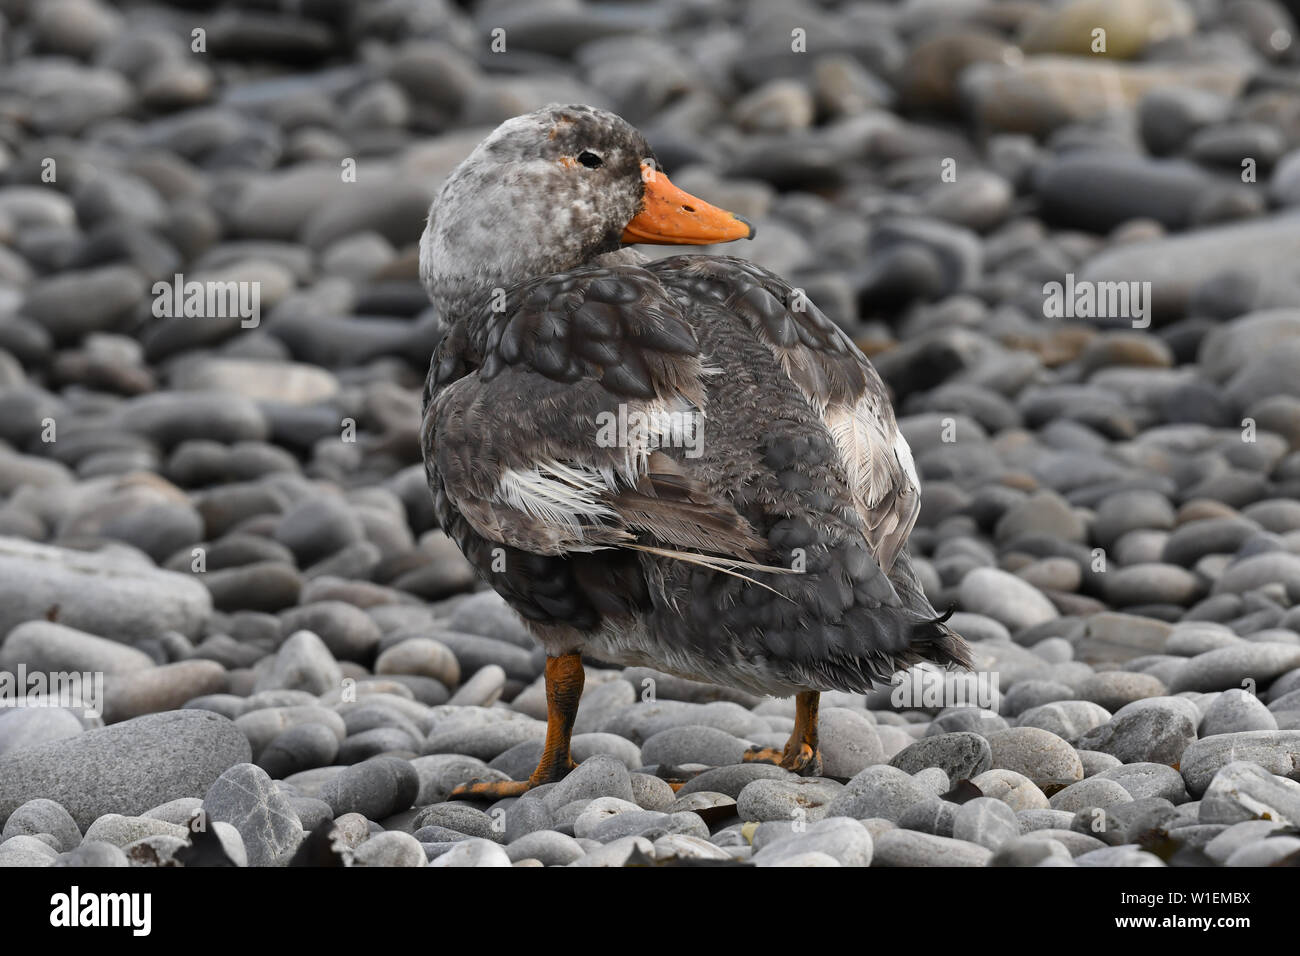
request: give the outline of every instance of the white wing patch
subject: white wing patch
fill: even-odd
[[[901,432],[897,432],[894,447],[894,453],[904,472],[910,485],[919,493],[921,483],[918,475],[910,448]]]
[[[876,507],[893,489],[898,466],[895,438],[888,433],[885,422],[872,402],[870,396],[864,396],[855,406],[831,405],[826,409],[825,422],[839,450],[847,471],[851,489],[870,507]],[[907,458],[910,464],[911,458],[909,450]]]
[[[888,572],[919,514],[919,480],[910,449],[890,415],[884,413],[873,395],[868,392],[854,405],[832,404],[826,408],[824,420],[840,453],[856,508],[866,525],[867,536],[883,569]]]
[[[503,472],[498,485],[496,497],[509,506],[547,525],[563,527],[576,537],[581,538],[581,527],[617,517],[617,513],[598,499],[606,492],[615,491],[616,481],[614,470],[571,466],[555,461],[545,461],[527,469],[509,469]]]
[[[617,493],[621,487],[634,487],[646,472],[649,454],[672,436],[673,416],[699,411],[684,399],[677,397],[666,402],[659,401],[622,407],[623,427],[615,430],[616,443],[611,447],[621,447],[624,456],[616,466],[569,462],[547,459],[536,462],[532,467],[506,469],[500,477],[494,499],[580,541],[585,539],[581,529],[604,521],[619,522],[618,512],[604,502],[605,496]]]
[[[660,448],[680,443],[685,433],[697,438],[704,411],[684,397],[675,395],[662,400],[621,405],[611,420],[602,417],[591,423],[593,447],[585,449],[579,441],[555,442],[550,450],[559,457],[544,458],[503,470],[494,488],[477,511],[467,501],[460,504],[462,512],[481,533],[496,540],[532,536],[533,547],[544,553],[596,550],[605,547],[626,545],[634,536],[627,527],[628,518],[611,500],[623,492],[637,488],[649,471],[650,455]]]

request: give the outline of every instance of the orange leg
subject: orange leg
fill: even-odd
[[[803,776],[818,776],[822,771],[822,763],[818,745],[818,718],[820,694],[814,691],[806,691],[796,695],[796,715],[794,729],[783,751],[772,748],[753,747],[746,753],[744,759],[750,762],[774,763]]]
[[[543,754],[536,769],[527,781],[500,781],[463,784],[452,791],[451,798],[501,799],[520,795],[533,787],[560,780],[576,766],[570,755],[570,738],[584,684],[585,675],[580,652],[548,658],[545,667],[545,678],[547,702],[547,730]]]

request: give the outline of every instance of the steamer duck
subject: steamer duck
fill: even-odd
[[[746,759],[768,760],[802,774],[818,774],[817,713],[820,691],[862,691],[919,661],[969,668],[969,648],[927,601],[903,546],[920,510],[918,477],[880,376],[841,329],[781,278],[741,258],[686,254],[651,261],[629,246],[640,243],[702,245],[753,237],[752,225],[671,185],[640,132],[612,113],[583,106],[551,106],[504,122],[452,172],[434,201],[420,247],[421,277],[444,321],[445,333],[432,359],[425,391],[421,443],[438,521],[484,578],[519,614],[544,649],[548,723],[542,760],[528,781],[470,783],[453,796],[501,798],[562,778],[573,766],[568,742],[584,683],[582,655],[776,696],[796,696],[796,728],[783,751],[755,749]]]

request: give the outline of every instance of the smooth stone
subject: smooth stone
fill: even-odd
[[[703,726],[683,726],[666,729],[647,739],[641,746],[642,759],[649,764],[662,764],[670,766],[694,763],[716,766],[733,765],[741,762],[748,746],[747,742],[723,731]]]
[[[221,664],[206,660],[185,660],[148,669],[112,675],[105,682],[104,719],[106,723],[115,723],[146,714],[179,709],[188,701],[196,697],[225,691],[229,685],[227,671]]]
[[[137,718],[63,740],[12,752],[0,758],[0,819],[29,800],[41,796],[62,804],[81,828],[107,813],[138,814],[173,799],[201,794],[226,770],[251,758],[248,741],[232,722],[223,717],[206,711],[174,711]]]
[[[369,661],[381,637],[380,629],[370,616],[359,608],[341,601],[320,601],[284,611],[280,619],[286,636],[304,630],[316,634],[324,643],[335,660]]]
[[[1246,679],[1263,684],[1288,671],[1300,666],[1300,646],[1268,642],[1254,643],[1244,642],[1204,653],[1190,659],[1175,674],[1170,686],[1170,692],[1226,690],[1233,687],[1241,687]]]
[[[1002,843],[987,865],[1005,867],[1028,867],[1048,864],[1063,865],[1071,865],[1073,861],[1069,849],[1059,841],[1051,839],[1043,839],[1022,835]]]
[[[187,827],[148,817],[125,816],[118,814],[106,814],[96,820],[86,829],[84,839],[88,841],[103,841],[123,848],[143,838],[153,836],[169,836],[184,840],[188,840],[189,832]]]
[[[425,827],[445,828],[470,837],[485,839],[501,842],[504,834],[504,825],[498,825],[498,818],[504,824],[504,819],[491,816],[479,809],[462,803],[442,803],[425,807],[417,813],[411,825],[417,833]]]
[[[885,756],[875,724],[859,712],[843,707],[823,707],[819,713],[819,737],[823,774],[829,777],[850,778],[868,766],[885,762]]]
[[[1002,623],[1014,632],[1051,620],[1059,616],[1055,606],[1033,586],[1011,574],[991,568],[975,568],[963,578],[960,587],[960,597],[963,608],[969,612],[982,614]]]
[[[51,707],[22,707],[0,712],[0,756],[22,749],[74,737],[82,733],[84,729],[83,723],[71,710]]]
[[[0,834],[0,839],[6,840],[19,835],[36,836],[44,833],[54,838],[56,851],[65,852],[75,849],[82,841],[82,833],[66,809],[54,801],[38,797],[27,802],[10,814]]]
[[[1074,688],[1058,682],[1043,680],[1020,681],[1003,695],[1000,705],[1000,712],[1007,717],[1015,717],[1026,711],[1054,702],[1074,699],[1078,696]]]
[[[1025,776],[1041,788],[1056,785],[1067,785],[1083,778],[1083,767],[1073,748],[1057,735],[1034,727],[1021,726],[991,734],[988,739],[994,768],[1012,770]]]
[[[302,589],[302,576],[292,567],[279,561],[260,561],[249,565],[209,571],[202,575],[202,581],[210,593],[213,605],[220,611],[259,611],[275,613],[297,603]]]
[[[418,781],[418,790],[413,802],[418,806],[439,803],[446,800],[457,786],[477,781],[489,782],[510,780],[507,774],[492,769],[482,760],[457,754],[436,754],[418,757],[408,762],[416,770]]]
[[[0,647],[0,667],[13,672],[19,664],[25,664],[29,671],[102,672],[109,676],[154,668],[154,660],[137,648],[63,625],[43,620],[31,620],[12,629]]]
[[[1056,793],[1050,800],[1050,809],[1071,812],[1077,812],[1084,809],[1097,807],[1106,808],[1117,804],[1131,802],[1133,798],[1124,787],[1117,782],[1098,777],[1092,777],[1073,784]]]
[[[380,654],[375,663],[375,674],[410,674],[431,677],[440,681],[448,687],[454,687],[460,683],[460,666],[453,652],[444,644],[430,638],[411,638],[388,648]]]
[[[543,801],[547,809],[553,813],[566,805],[579,800],[588,800],[607,796],[634,803],[629,770],[616,757],[600,754],[592,757],[580,764],[546,794]]]
[[[257,764],[274,779],[283,779],[297,772],[332,764],[339,753],[340,743],[334,729],[322,724],[304,723],[289,728],[274,738],[257,756]]]
[[[898,822],[909,807],[933,797],[931,793],[903,770],[887,765],[876,765],[865,769],[854,777],[833,798],[826,807],[823,816],[847,816],[856,819],[875,817]]]
[[[1107,847],[1083,853],[1074,858],[1076,865],[1083,867],[1162,867],[1166,865],[1158,856],[1142,849],[1136,844]]]
[[[656,776],[644,773],[633,773],[630,778],[635,803],[643,809],[665,811],[695,808],[687,806],[681,807],[675,805],[679,802],[678,795],[666,781]],[[679,799],[689,801],[696,795],[708,796],[711,800],[728,800],[734,805],[734,798],[721,794],[712,793],[708,791],[693,791]]]
[[[1093,779],[1111,780],[1119,784],[1136,800],[1151,798],[1163,798],[1176,805],[1188,801],[1188,795],[1184,781],[1179,771],[1168,765],[1146,762],[1126,764],[1099,772]]]
[[[923,738],[897,754],[889,761],[889,765],[912,775],[927,767],[937,767],[945,772],[950,780],[970,779],[990,769],[992,764],[992,753],[989,743],[984,737],[974,733],[960,732]]]
[[[859,821],[841,817],[823,819],[806,826],[802,832],[780,836],[763,844],[754,855],[753,862],[758,866],[771,866],[805,853],[823,853],[836,861],[842,866],[866,867],[871,865],[874,849],[872,834]]]
[[[249,763],[240,763],[225,771],[208,789],[204,796],[203,809],[210,820],[230,824],[239,832],[247,852],[249,866],[284,866],[296,850],[304,835],[300,821],[286,795],[262,769]]]
[[[359,518],[351,507],[342,499],[328,495],[317,495],[304,499],[286,511],[275,528],[274,538],[294,553],[302,567],[306,567],[364,538],[364,529]]]
[[[1239,760],[1225,765],[1218,771],[1205,791],[1200,804],[1199,821],[1208,824],[1219,823],[1234,824],[1245,820],[1264,819],[1279,822],[1292,827],[1300,826],[1300,785],[1284,777],[1275,776],[1257,764]]]
[[[129,867],[130,863],[121,848],[104,842],[84,842],[79,846],[58,856],[52,865],[62,867]]]
[[[1086,749],[1076,749],[1084,768],[1085,779],[1092,777],[1123,764],[1120,759],[1110,754]]]
[[[565,866],[578,860],[585,855],[583,849],[573,837],[550,830],[538,830],[521,836],[505,847],[508,858],[513,862],[529,858],[539,860],[544,866]]]
[[[1215,776],[1225,765],[1237,761],[1250,761],[1273,773],[1294,778],[1300,777],[1300,729],[1272,731],[1250,731],[1217,735],[1199,740],[1189,745],[1183,755],[1180,768],[1189,792],[1196,797],[1202,794]]]
[[[845,787],[837,782],[819,778],[792,777],[785,779],[760,779],[747,784],[737,797],[737,814],[745,821],[794,820],[814,822],[828,816],[841,815],[828,812],[829,805],[839,797]]]
[[[455,844],[451,849],[439,856],[427,865],[435,867],[509,867],[512,861],[504,849],[494,842],[480,839],[469,839]]]
[[[736,799],[744,788],[753,781],[762,779],[779,780],[791,779],[791,772],[773,764],[757,763],[747,763],[707,770],[694,777],[682,786],[677,792],[678,797],[704,791],[721,793]]]
[[[309,833],[322,824],[334,819],[334,813],[329,804],[316,798],[297,796],[290,796],[288,800],[299,820],[304,831]]]
[[[929,866],[952,867],[963,866],[974,867],[987,866],[994,853],[987,848],[970,842],[907,830],[890,830],[880,835],[875,841],[874,866]]]
[[[948,837],[952,837],[955,818],[959,809],[958,805],[934,796],[930,796],[923,801],[909,807],[900,817],[898,821],[899,828]]]
[[[542,741],[545,735],[545,723],[527,718],[480,726],[443,730],[436,728],[426,741],[424,747],[425,754],[455,753],[490,761],[521,743]]]
[[[202,799],[197,797],[185,797],[170,801],[153,808],[146,812],[142,816],[188,827],[201,813]]]
[[[253,753],[260,756],[273,740],[288,729],[303,724],[321,724],[333,731],[340,744],[346,738],[346,727],[343,718],[334,710],[314,704],[304,705],[268,706],[246,712],[235,719],[234,724],[246,737]]]
[[[1036,784],[1022,774],[1009,770],[993,769],[971,778],[971,782],[987,797],[999,800],[1004,803],[1014,812],[1025,810],[1045,810],[1049,808],[1049,800]]]
[[[414,802],[420,787],[420,779],[411,762],[395,757],[381,755],[353,764],[324,784],[317,796],[332,807],[337,817],[347,813],[359,813],[372,820],[381,820],[408,809]]]
[[[737,851],[730,851],[714,844],[708,839],[690,834],[670,833],[656,838],[653,844],[654,859],[658,862],[676,859],[711,860],[733,860]]]
[[[45,867],[53,865],[59,855],[58,851],[34,836],[19,835],[5,840],[0,846],[0,867]]]
[[[495,664],[488,664],[478,669],[468,681],[461,685],[448,702],[455,705],[482,706],[489,706],[499,699],[506,683],[507,675],[504,669]]]
[[[421,867],[427,865],[426,855],[420,843],[412,835],[399,831],[386,831],[372,836],[353,851],[353,865],[360,867]]]
[[[1081,748],[1108,753],[1126,763],[1149,762],[1171,765],[1179,762],[1188,746],[1195,742],[1199,713],[1179,698],[1158,697],[1136,701],[1121,708],[1110,721],[1079,736],[1076,744]]]
[[[653,840],[667,834],[680,834],[706,838],[709,834],[708,827],[696,813],[686,812],[670,814],[637,809],[615,815],[585,827],[580,826],[586,814],[574,821],[574,835],[606,843],[630,835],[641,835]]]
[[[1075,700],[1054,702],[1029,709],[1021,714],[1016,722],[1018,727],[1033,727],[1050,732],[1064,739],[1074,739],[1110,721],[1113,715],[1103,707],[1090,701]]]
[[[1267,838],[1275,831],[1284,827],[1283,823],[1272,820],[1260,820],[1252,819],[1227,825],[1204,846],[1205,855],[1221,866],[1236,852],[1244,847]]]
[[[986,847],[996,852],[1005,842],[1020,837],[1020,827],[1014,811],[1005,801],[992,797],[986,796],[971,800],[961,805],[953,821],[952,838]]]
[[[255,686],[256,691],[279,689],[302,690],[319,696],[341,686],[343,679],[342,672],[326,644],[313,632],[302,630],[291,635],[278,649],[271,665],[258,680]]]
[[[1256,695],[1239,688],[1230,688],[1217,696],[1204,713],[1199,729],[1199,736],[1203,738],[1223,734],[1253,731],[1277,731],[1277,719]]]
[[[43,545],[11,537],[0,537],[0,633],[8,634],[25,621],[43,621],[49,609],[57,604],[59,624],[109,639],[131,642],[177,630],[188,637],[196,637],[213,611],[209,591],[191,577],[133,562],[124,562],[112,554],[85,552]]]
[[[1223,865],[1230,867],[1255,867],[1280,865],[1285,861],[1300,859],[1300,838],[1292,836],[1280,836],[1256,842],[1240,849],[1232,854]]]
[[[653,843],[644,837],[630,836],[599,847],[593,847],[580,859],[568,865],[580,867],[623,867],[634,853],[639,853],[648,858],[653,854]]]

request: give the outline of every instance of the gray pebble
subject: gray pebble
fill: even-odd
[[[837,782],[819,778],[790,777],[785,779],[762,779],[753,781],[742,789],[737,798],[737,812],[743,821],[796,820],[813,822],[827,816],[843,815],[829,812],[829,806],[840,798],[845,787]]]
[[[73,849],[82,842],[82,835],[76,823],[66,809],[52,800],[37,798],[22,805],[11,813],[5,823],[0,837],[6,840],[14,836],[47,834],[53,837],[58,851],[65,852]]]
[[[989,737],[993,768],[1013,770],[1029,778],[1038,786],[1067,785],[1083,778],[1083,767],[1074,749],[1057,735],[1034,727],[1021,726],[998,732]]]
[[[581,858],[585,853],[574,838],[549,830],[539,830],[521,836],[506,846],[506,853],[512,863],[527,858],[538,859],[544,866],[565,866]]]
[[[1262,817],[1294,826],[1300,826],[1300,783],[1276,776],[1255,764],[1239,760],[1227,764],[1217,771],[1200,802],[1199,822],[1208,824],[1219,823],[1231,824]]]
[[[1084,733],[1076,740],[1079,747],[1108,753],[1127,763],[1135,762],[1178,763],[1187,747],[1195,741],[1199,714],[1193,705],[1179,698],[1158,697],[1133,702],[1119,709],[1109,722]]]
[[[414,803],[420,787],[419,777],[411,762],[391,756],[377,756],[348,767],[336,775],[321,788],[318,796],[332,807],[336,817],[348,813],[360,813],[371,820],[381,820],[407,809]]]
[[[829,803],[823,816],[847,816],[856,819],[878,817],[898,822],[909,806],[934,798],[932,794],[904,771],[888,765],[878,765],[867,768],[855,776]]]
[[[990,797],[981,797],[969,801],[959,807],[952,824],[952,836],[956,839],[981,845],[996,852],[1005,842],[1020,837],[1020,826],[1014,810],[1001,800]]]
[[[1219,695],[1205,712],[1199,728],[1199,734],[1201,738],[1224,734],[1251,731],[1277,731],[1277,720],[1267,707],[1255,695],[1238,688],[1230,688]]]
[[[987,866],[994,852],[975,843],[902,829],[886,831],[875,840],[874,866],[934,866],[949,867],[960,866]]]
[[[44,796],[64,806],[79,826],[87,826],[105,813],[139,814],[171,799],[203,793],[222,772],[251,758],[248,742],[231,721],[206,711],[174,711],[141,717],[64,740],[41,744],[0,757],[0,817],[6,818],[14,809],[31,799]]]
[[[420,843],[411,835],[400,831],[388,831],[372,836],[353,851],[353,865],[361,867],[424,867],[427,862],[424,850]]]
[[[1201,795],[1221,768],[1234,761],[1250,761],[1270,772],[1289,776],[1300,775],[1300,729],[1272,731],[1249,731],[1217,735],[1193,742],[1184,752],[1180,766],[1180,770],[1190,793],[1195,796]]]
[[[632,803],[633,797],[629,771],[622,762],[613,757],[601,754],[592,757],[580,764],[555,786],[544,798],[545,806],[553,812],[566,805],[578,800],[588,800],[603,796],[611,796]]]
[[[263,770],[251,764],[239,764],[224,772],[205,793],[203,808],[210,820],[228,823],[238,831],[248,852],[248,863],[253,866],[284,865],[296,850],[304,834],[298,817],[286,796]]]
[[[103,841],[88,841],[73,849],[58,856],[53,865],[61,867],[126,867],[130,864],[121,848]]]
[[[928,767],[937,767],[944,770],[950,780],[970,779],[990,769],[992,764],[992,752],[988,741],[977,733],[959,732],[926,737],[909,746],[892,758],[888,764],[911,774]]]

